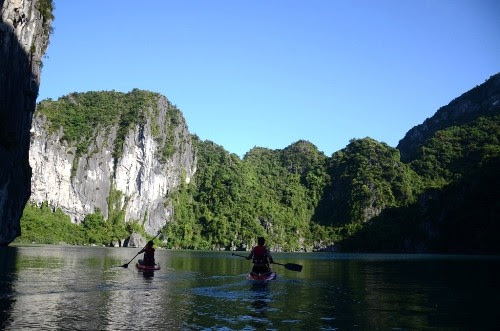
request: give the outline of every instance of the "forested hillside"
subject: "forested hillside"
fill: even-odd
[[[258,235],[267,235],[275,250],[328,249],[351,251],[469,252],[498,252],[500,247],[493,235],[499,231],[499,214],[500,102],[500,75],[496,74],[481,85],[441,108],[424,126],[425,135],[419,131],[421,126],[411,130],[396,149],[370,138],[354,139],[343,149],[327,157],[309,142],[299,141],[282,150],[255,148],[248,152],[242,160],[211,142],[198,141],[199,168],[192,185],[183,188],[177,200],[177,211],[182,210],[183,214],[177,214],[176,223],[167,224],[170,237],[169,247],[207,248],[212,249],[247,248]],[[403,161],[400,155],[400,148],[412,156]],[[181,229],[198,229],[190,238]]]
[[[480,117],[470,123],[439,130],[419,148],[418,157],[408,164],[418,175],[422,184],[416,201],[402,207],[385,209],[379,216],[374,218],[355,235],[345,239],[342,246],[346,250],[381,251],[421,251],[444,252],[479,252],[496,253],[500,252],[500,245],[495,235],[500,231],[500,135],[500,115]]]
[[[326,157],[308,142],[300,141],[283,150],[271,150],[263,148],[255,148],[248,152],[242,160],[212,142],[196,140],[198,152],[198,170],[193,183],[184,187],[174,195],[174,204],[176,212],[176,221],[166,225],[169,238],[169,247],[181,247],[199,249],[243,249],[255,244],[257,235],[265,235],[276,250],[298,250],[307,245],[311,248],[315,240],[319,246],[318,236],[311,227],[311,219],[327,178],[325,167]]]
[[[247,249],[255,244],[257,236],[265,236],[273,249],[279,251],[315,250],[498,253],[500,246],[495,237],[499,230],[500,198],[500,74],[496,74],[483,84],[466,93],[441,109],[423,125],[412,128],[396,148],[370,138],[354,139],[343,149],[328,157],[309,141],[301,140],[283,149],[274,150],[258,147],[252,149],[241,159],[215,143],[201,140],[195,136],[191,138],[197,158],[196,173],[190,182],[183,181],[176,191],[170,192],[168,198],[174,209],[173,219],[165,225],[162,245],[171,248],[208,249]]]

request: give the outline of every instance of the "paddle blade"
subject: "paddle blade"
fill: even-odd
[[[303,267],[302,265],[291,263],[287,263],[283,265],[285,266],[285,268],[289,270],[294,271],[301,272]]]
[[[120,267],[127,268],[128,268],[128,263],[123,265]]]

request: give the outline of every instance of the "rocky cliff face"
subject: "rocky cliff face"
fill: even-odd
[[[31,171],[28,161],[29,139],[29,133],[40,81],[40,69],[41,59],[48,45],[52,15],[52,0],[0,0],[1,17],[0,26],[0,245],[7,245],[20,234],[20,228],[19,221],[25,204],[30,194],[30,181]]]
[[[138,220],[150,234],[155,233],[171,219],[172,211],[169,194],[184,181],[188,183],[196,170],[196,160],[189,133],[182,114],[171,106],[165,97],[152,94],[154,101],[152,105],[137,111],[137,117],[143,118],[143,122],[127,127],[122,138],[118,139],[120,131],[124,130],[122,120],[114,121],[108,125],[98,125],[93,133],[93,138],[84,152],[78,152],[75,143],[65,139],[68,128],[60,127],[56,130],[50,130],[51,123],[43,113],[36,114],[33,125],[30,152],[30,163],[33,168],[31,201],[38,204],[47,201],[51,207],[59,207],[77,223],[82,221],[86,215],[99,209],[106,219],[112,210],[125,213],[125,221]],[[85,103],[76,96],[74,103]],[[171,153],[163,153],[169,145]],[[176,119],[172,121],[172,112],[175,112]],[[57,107],[57,101],[50,107]]]
[[[450,102],[448,105],[441,108],[431,117],[427,119],[421,124],[408,131],[404,138],[400,140],[397,147],[401,153],[401,157],[403,161],[410,161],[414,158],[416,149],[437,131],[455,125],[459,125],[470,121],[481,116],[487,115],[491,115],[500,111],[500,72],[490,78],[484,83]]]

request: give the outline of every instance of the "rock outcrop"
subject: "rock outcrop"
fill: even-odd
[[[92,138],[83,152],[78,152],[75,142],[67,141],[65,131],[70,128],[60,127],[52,131],[50,121],[42,112],[38,112],[33,122],[30,156],[30,163],[33,170],[31,201],[37,204],[47,201],[50,206],[61,209],[70,216],[74,222],[79,223],[84,220],[85,215],[99,210],[105,218],[109,218],[111,212],[124,214],[124,221],[136,220],[141,224],[148,233],[155,234],[171,219],[173,212],[169,195],[184,181],[188,183],[196,170],[196,157],[193,149],[189,132],[182,114],[162,96],[150,92],[135,90],[127,94],[115,92],[89,92],[83,96],[93,94],[89,99],[103,95],[117,102],[136,93],[154,98],[151,104],[143,109],[136,109],[137,113],[134,117],[144,119],[134,125],[123,127],[124,114],[117,113],[117,120],[110,123],[96,126]],[[84,103],[76,93],[64,99],[74,103]],[[50,107],[56,107],[60,101],[48,101]],[[165,153],[168,144],[170,148],[170,153]],[[119,139],[119,133],[124,131],[123,137]]]
[[[39,87],[41,59],[47,47],[51,30],[52,12],[52,0],[0,0],[1,17],[0,26],[0,245],[6,245],[13,241],[20,233],[20,219],[24,206],[30,195],[30,186],[31,170],[29,165],[28,156],[30,138],[29,133]]]
[[[141,247],[141,248],[145,246],[147,242],[146,239],[139,234],[137,233],[132,233],[124,242],[123,247],[130,247],[134,248]]]

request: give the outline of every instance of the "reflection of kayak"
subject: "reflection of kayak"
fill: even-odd
[[[271,271],[271,272],[264,273],[262,274],[251,272],[246,275],[246,277],[248,280],[259,281],[267,281],[276,279],[277,275],[276,272]]]
[[[139,260],[136,264],[136,267],[140,270],[147,271],[151,271],[158,270],[161,268],[159,264],[151,265],[146,265],[142,264],[143,262],[143,260]]]

